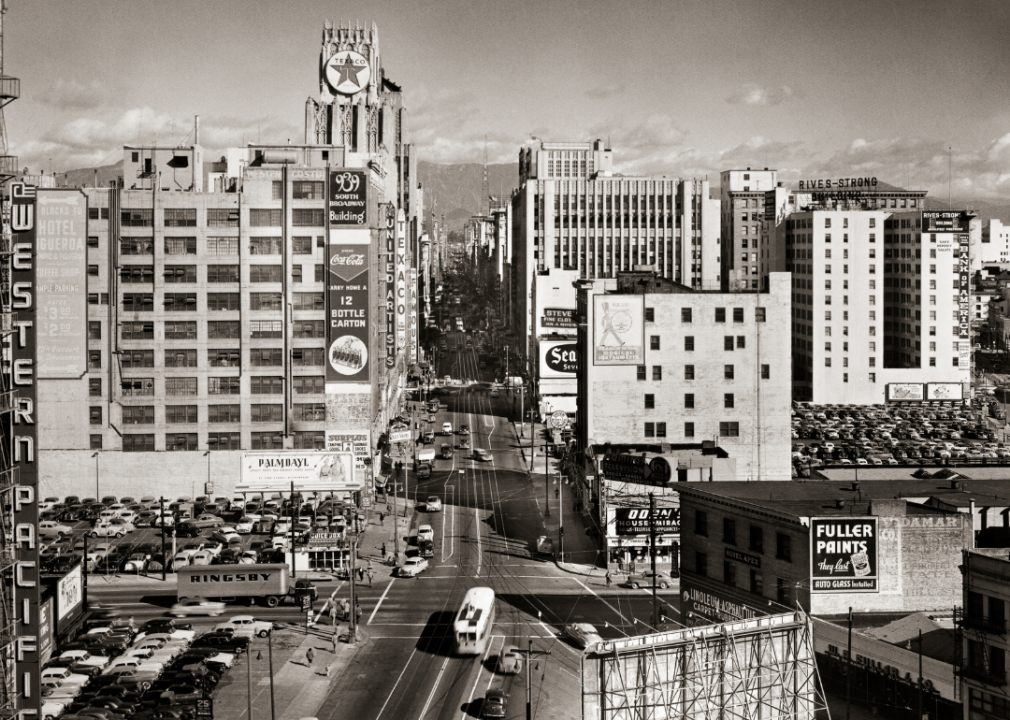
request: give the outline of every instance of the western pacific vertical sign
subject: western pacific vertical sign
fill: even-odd
[[[383,220],[381,231],[384,243],[386,284],[385,295],[385,324],[386,362],[387,369],[394,367],[396,358],[396,336],[395,332],[396,314],[396,210],[393,204],[382,204],[381,209]]]
[[[13,326],[4,328],[5,354],[10,360],[2,370],[8,374],[8,387],[14,388],[11,411],[3,414],[4,440],[13,451],[13,478],[16,482],[13,498],[13,536],[9,542],[15,564],[13,596],[15,610],[16,630],[13,684],[18,695],[19,711],[26,717],[40,717],[42,701],[40,693],[41,653],[38,512],[37,502],[38,476],[36,456],[37,435],[35,405],[37,401],[36,370],[37,347],[36,286],[37,246],[36,188],[22,183],[11,183],[9,202],[9,221],[12,234],[11,283]]]

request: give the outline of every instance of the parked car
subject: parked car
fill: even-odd
[[[73,529],[71,526],[54,521],[44,521],[39,523],[38,527],[41,534],[52,534],[60,538],[66,535],[67,536],[72,535]]]
[[[267,637],[271,632],[274,626],[271,622],[259,620],[250,615],[239,615],[231,617],[227,622],[216,625],[214,630],[221,629],[233,629],[236,635]]]
[[[503,718],[507,716],[508,700],[508,696],[503,689],[488,689],[485,694],[481,707],[481,718]]]
[[[629,574],[625,584],[634,589],[641,587],[646,587],[651,588],[653,583],[653,574],[651,570],[646,570],[642,572]],[[655,573],[656,585],[662,589],[666,589],[672,586],[674,582],[673,578],[666,572],[659,571]]]

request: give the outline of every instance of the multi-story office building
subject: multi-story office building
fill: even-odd
[[[1010,226],[1003,224],[1001,220],[992,217],[987,226],[981,226],[981,236],[977,256],[977,268],[973,267],[973,271],[985,264],[1003,264],[1010,263]],[[973,257],[973,265],[976,264]]]
[[[405,139],[401,90],[386,78],[379,60],[376,29],[324,27],[320,101],[309,100],[304,145],[257,145],[228,152],[223,161],[207,169],[198,137],[190,147],[125,147],[123,181],[112,189],[84,189],[89,201],[87,238],[87,372],[77,380],[43,380],[38,394],[57,419],[40,428],[44,494],[62,495],[80,490],[80,473],[66,473],[66,467],[92,467],[98,492],[187,494],[228,493],[239,479],[242,451],[341,450],[354,452],[363,490],[371,487],[369,464],[390,419],[400,413],[408,366],[416,360],[418,339],[416,285],[420,238],[418,190],[411,188],[415,159]],[[181,451],[169,464],[160,459],[165,451]]]
[[[520,186],[512,198],[511,304],[511,325],[517,335],[526,372],[537,392],[541,384],[539,373],[546,351],[541,342],[574,337],[575,296],[570,283],[576,279],[614,278],[619,273],[649,267],[664,278],[698,289],[719,288],[720,254],[717,200],[711,200],[708,182],[657,177],[625,177],[612,173],[613,151],[598,140],[582,143],[542,143],[520,150]],[[569,381],[567,390],[555,388],[539,395],[552,395],[567,412],[574,412],[574,383]]]
[[[649,273],[622,273],[615,279],[585,281],[579,295],[578,318],[586,318],[578,338],[578,410],[576,431],[580,446],[651,443],[700,448],[704,442],[722,448],[734,462],[737,480],[790,480],[790,375],[788,369],[789,307],[789,275],[772,273],[769,291],[743,294],[699,291]]]
[[[761,170],[746,169],[723,171],[720,176],[721,232],[720,275],[721,289],[725,292],[755,291],[764,286],[763,281],[771,270],[780,271],[782,267],[774,267],[769,257],[770,245],[761,243],[762,230],[766,215],[766,194],[774,191],[777,186],[776,171],[765,168]]]
[[[796,400],[824,403],[874,404],[888,400],[961,399],[970,376],[969,322],[968,217],[954,212],[953,224],[923,225],[929,213],[824,205],[811,205],[790,214],[783,225],[788,268],[793,274],[793,393]]]
[[[1007,580],[1010,575],[1010,563],[1003,557],[994,557],[966,550],[963,554],[963,604],[960,614],[961,665],[962,693],[965,720],[1002,720],[1010,715],[1010,694],[1008,690],[1007,655],[1010,648],[1007,638],[1007,606],[1010,596]]]

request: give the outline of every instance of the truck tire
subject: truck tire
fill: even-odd
[[[264,603],[267,607],[272,608],[276,607],[279,603],[279,598],[276,596],[266,596],[264,599]]]

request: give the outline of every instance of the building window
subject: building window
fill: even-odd
[[[98,397],[102,396],[102,378],[89,378],[89,396],[94,397]]]
[[[695,397],[694,393],[684,394],[684,407],[688,409],[693,409],[695,406]]]
[[[207,307],[208,311],[238,311],[240,308],[240,297],[239,293],[207,293]]]
[[[196,265],[165,265],[163,275],[165,283],[197,283]]]
[[[208,450],[237,450],[241,449],[239,432],[209,432],[207,439]]]
[[[150,238],[137,238],[123,237],[120,242],[120,254],[125,256],[132,255],[153,255],[153,240]]]
[[[637,366],[637,380],[641,381],[645,381],[647,378],[647,371],[646,366],[642,365],[643,366]]]
[[[282,223],[282,213],[281,209],[250,209],[250,227],[280,227]]]
[[[723,577],[724,583],[735,588],[736,584],[736,566],[732,561],[724,560]]]
[[[123,434],[123,446],[122,448],[124,452],[151,452],[155,451],[154,434]]]
[[[648,438],[655,437],[655,424],[652,422],[644,422],[644,436]]]
[[[292,225],[296,227],[323,227],[324,223],[324,210],[311,208],[294,208],[292,211]]]
[[[179,424],[194,423],[198,422],[198,413],[196,405],[165,405],[165,411],[166,423],[171,424]]]
[[[102,406],[91,406],[89,409],[89,422],[93,425],[102,425],[103,411]]]
[[[667,434],[666,426],[666,422],[656,422],[656,438],[665,438]]]
[[[280,367],[283,363],[283,348],[252,348],[250,351],[250,362],[253,367]]]
[[[324,320],[295,320],[293,324],[293,338],[322,338],[324,334]]]
[[[292,364],[295,366],[322,366],[325,364],[324,359],[324,352],[323,348],[296,348],[292,350]]]
[[[645,409],[655,409],[655,394],[645,394],[644,405]]]
[[[153,293],[123,293],[123,312],[153,312]]]
[[[750,592],[759,595],[763,595],[763,588],[762,575],[753,568],[749,569]]]
[[[662,366],[658,365],[654,365],[652,368],[652,381],[662,381]]]
[[[196,255],[196,237],[166,237],[164,240],[164,251],[165,255]]]
[[[207,326],[209,339],[238,339],[240,336],[240,323],[237,321],[208,321]]]
[[[292,385],[294,394],[322,394],[324,391],[324,376],[295,376],[292,380]]]
[[[125,424],[154,424],[154,406],[124,406],[122,410],[122,422]]]
[[[736,521],[732,518],[724,518],[723,523],[723,542],[729,544],[736,545]]]
[[[660,350],[660,336],[650,336],[650,350]]]
[[[100,434],[90,434],[90,449],[95,450],[99,450],[103,449],[103,436]]]
[[[733,322],[738,323],[744,322],[744,308],[733,308]]]
[[[259,376],[254,376],[250,378],[250,394],[256,395],[271,394],[283,394],[283,377]]]
[[[250,239],[250,255],[274,255],[281,254],[281,237],[254,237]]]
[[[208,405],[208,423],[236,423],[241,421],[240,408],[241,406],[237,404],[229,404],[225,405]]]
[[[317,200],[322,200],[324,193],[324,183],[321,181],[294,181],[292,184],[292,199]]]
[[[730,409],[734,408],[735,399],[734,398],[734,394],[730,393],[726,393],[724,396],[724,408]]]
[[[724,336],[724,351],[734,351],[734,336]]]
[[[196,208],[164,208],[164,227],[196,227]]]
[[[313,252],[313,240],[312,236],[298,236],[292,238],[292,253],[295,255],[311,255]]]
[[[720,323],[726,323],[726,308],[715,308],[715,322]]]
[[[254,292],[249,294],[250,302],[250,310],[255,311],[278,311],[282,309],[282,300],[281,293],[277,292]]]
[[[760,371],[761,375],[761,379],[770,379],[770,364],[762,364]]]
[[[208,349],[207,354],[209,367],[240,367],[241,363],[241,351],[237,349]],[[255,352],[254,348],[251,352]]]
[[[645,308],[645,322],[655,322],[655,309],[650,307]]]
[[[321,292],[297,292],[293,294],[293,310],[297,311],[306,310],[325,310],[324,294]]]
[[[251,448],[255,450],[276,450],[283,449],[283,434],[276,431],[268,432],[255,432],[251,433]]]
[[[163,304],[165,312],[196,312],[197,308],[197,298],[195,293],[164,293]]]
[[[237,208],[208,208],[207,213],[207,227],[238,227],[239,216]]]
[[[702,552],[696,551],[695,556],[695,569],[697,574],[703,577],[707,577],[707,554]]]
[[[729,421],[725,422],[720,422],[720,437],[739,437],[739,423],[735,421]]]
[[[705,511],[696,509],[695,514],[695,534],[698,535],[707,537],[708,533],[707,512]]]
[[[198,448],[198,437],[197,433],[180,433],[178,434],[166,434],[165,439],[165,447],[166,451],[196,451]]]
[[[776,578],[776,598],[778,603],[785,606],[790,606],[790,599],[788,583],[784,578]]]
[[[316,264],[314,267],[314,282],[320,283],[324,281],[324,265],[320,264]]]
[[[781,533],[776,533],[776,558],[784,561],[791,562],[791,538],[789,535]]]
[[[295,431],[293,434],[293,449],[314,450],[325,450],[325,433],[322,431]]]
[[[121,212],[121,227],[153,227],[153,210],[140,208],[136,209],[124,208]]]
[[[759,307],[755,309],[755,318],[756,322],[766,322],[766,308]]]
[[[123,350],[120,354],[120,364],[124,369],[145,368],[154,368],[154,350]]]
[[[153,378],[130,378],[121,380],[121,392],[124,397],[135,396],[154,396],[154,382]]]
[[[167,396],[192,395],[197,395],[197,377],[189,378],[167,377],[165,380],[165,393]]]
[[[153,339],[153,322],[123,322],[121,328],[122,340],[138,340]]]
[[[735,374],[734,365],[729,365],[724,365],[724,379],[733,380]]]
[[[281,422],[283,419],[283,405],[279,404],[251,404],[251,423]]]
[[[685,365],[684,372],[684,380],[695,380],[695,365]]]
[[[685,422],[684,429],[684,434],[685,438],[691,438],[695,437],[695,422]]]
[[[682,323],[693,323],[692,314],[692,308],[681,308],[681,317]]]
[[[294,419],[297,421],[325,421],[325,403],[296,403],[294,406]]]
[[[241,394],[240,377],[210,377],[208,380],[208,395],[237,395]]]
[[[695,340],[693,336],[685,336],[684,341],[684,351],[694,351],[695,347]]]
[[[250,265],[249,270],[250,282],[256,283],[271,282],[282,282],[282,265],[256,265]]]

